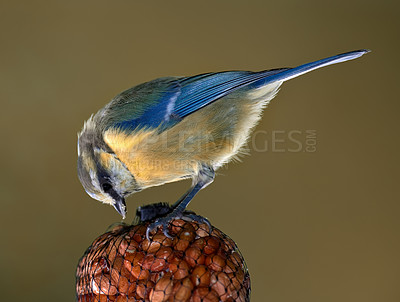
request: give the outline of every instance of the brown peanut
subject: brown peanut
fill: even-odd
[[[174,279],[179,280],[184,278],[189,275],[189,266],[186,261],[177,259],[173,259],[169,264],[169,270],[173,275]]]
[[[194,227],[189,223],[185,223],[182,230],[178,233],[178,238],[181,240],[186,240],[190,242],[191,242],[195,239],[196,233]]]
[[[204,237],[209,235],[208,230],[209,229],[208,225],[204,224],[200,224],[196,230],[196,235],[199,237]]]
[[[115,302],[128,302],[128,297],[124,295],[120,295],[116,298]]]
[[[149,278],[150,274],[149,270],[143,268],[139,265],[135,265],[137,266],[133,266],[131,272],[134,277],[135,278],[139,280],[147,280]]]
[[[240,269],[240,267],[236,267],[232,261],[230,260],[226,260],[226,265],[223,269],[224,272],[227,273],[233,273],[239,269]]]
[[[193,291],[193,293],[190,301],[193,302],[219,302],[219,300],[218,296],[216,292],[205,287],[200,287]]]
[[[148,299],[151,289],[154,288],[154,282],[153,282],[149,280],[144,282],[139,282],[136,287],[136,292],[139,297],[143,299]]]
[[[127,253],[125,256],[124,261],[124,265],[127,269],[128,271],[132,271],[134,265],[135,266],[141,265],[145,256],[144,253],[140,252],[141,253]]]
[[[101,258],[97,258],[90,262],[89,266],[90,268],[90,274],[92,275],[96,275],[101,274],[103,270],[108,270],[108,267],[106,259],[103,257],[99,257]]]
[[[188,300],[190,298],[192,290],[193,290],[194,286],[190,279],[186,278],[181,281],[176,283],[174,286],[174,297],[173,295],[174,300],[173,301],[179,302],[183,302]]]
[[[196,265],[200,265],[204,264],[205,260],[205,256],[202,254],[201,250],[197,247],[189,247],[185,252],[185,256],[184,258],[187,263],[192,267],[195,267]]]
[[[179,251],[184,251],[189,247],[190,243],[188,240],[180,239],[179,239],[176,237],[174,241],[175,249]]]
[[[94,301],[99,302],[104,302],[115,301],[115,297],[114,296],[110,296],[101,294],[97,296],[96,296]]]
[[[107,295],[114,295],[117,293],[117,289],[115,285],[111,283],[111,277],[108,273],[103,275],[95,276],[91,283],[92,290],[94,294],[98,295],[102,294]]]
[[[186,223],[185,221],[181,219],[177,219],[177,220],[172,221],[171,226],[171,233],[174,234],[178,234],[183,228],[183,227]]]
[[[228,287],[231,283],[231,282],[227,274],[223,272],[218,272],[220,273],[213,274],[211,277],[211,287],[218,295],[221,301],[225,301],[229,298],[228,291]]]
[[[208,255],[213,254],[217,252],[220,246],[221,242],[219,239],[213,236],[208,236],[203,238],[206,240],[206,244],[203,250],[204,253]]]
[[[209,271],[206,266],[202,265],[199,265],[193,270],[190,276],[191,280],[196,287],[206,287],[210,285],[210,279],[211,275]]]
[[[140,243],[145,239],[145,235],[147,230],[147,227],[144,225],[138,225],[134,227],[128,234],[132,239],[139,243]]]
[[[215,255],[208,256],[205,260],[205,263],[211,270],[216,271],[222,271],[226,264],[226,263],[225,259],[221,256],[217,254]]]
[[[170,260],[174,255],[171,247],[164,247],[164,246],[160,248],[155,255],[158,259]]]
[[[166,274],[156,283],[154,288],[151,290],[149,298],[150,298],[150,301],[155,302],[167,301],[171,294],[173,290],[173,282],[171,278],[171,275],[167,274]]]
[[[206,244],[207,243],[205,238],[199,238],[195,240],[191,245],[191,247],[196,247],[200,249],[200,250],[204,250],[203,249]]]

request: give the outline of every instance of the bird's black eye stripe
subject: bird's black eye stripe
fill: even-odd
[[[104,192],[107,192],[111,190],[112,189],[112,185],[110,183],[106,182],[103,182],[105,183],[101,183],[103,184],[101,185]]]

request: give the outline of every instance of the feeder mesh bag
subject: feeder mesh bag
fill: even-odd
[[[161,228],[151,234],[150,240],[146,239],[146,232],[149,222],[141,222],[136,225],[127,225],[123,224],[115,226],[108,232],[98,237],[86,251],[78,264],[76,275],[76,296],[78,302],[101,301],[129,302],[138,301],[192,301],[197,302],[204,301],[250,301],[250,277],[243,258],[234,241],[218,229],[213,227],[210,232],[208,225],[176,219],[171,222],[169,229],[172,239],[164,235]]]

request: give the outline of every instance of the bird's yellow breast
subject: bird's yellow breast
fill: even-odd
[[[178,152],[173,148],[167,149],[168,142],[163,135],[158,134],[158,130],[147,130],[143,129],[129,134],[122,132],[117,129],[113,129],[107,131],[104,135],[104,139],[120,160],[124,163],[135,178],[139,185],[144,188],[147,187],[161,185],[168,182],[176,181],[189,176],[197,169],[198,163],[186,157],[178,156]]]

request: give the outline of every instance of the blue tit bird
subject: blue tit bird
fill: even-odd
[[[358,50],[330,57],[293,68],[282,68],[257,72],[243,71],[229,71],[214,73],[208,73],[187,77],[164,77],[138,85],[119,94],[109,103],[86,121],[82,130],[78,135],[78,176],[87,193],[95,199],[113,206],[124,218],[126,213],[125,197],[144,189],[189,178],[192,178],[192,187],[172,206],[173,210],[150,225],[148,232],[162,225],[166,236],[168,223],[181,215],[194,196],[213,181],[216,170],[239,154],[269,101],[274,98],[283,82],[322,67],[358,58],[369,50]],[[205,221],[198,216],[192,215],[191,219]]]

